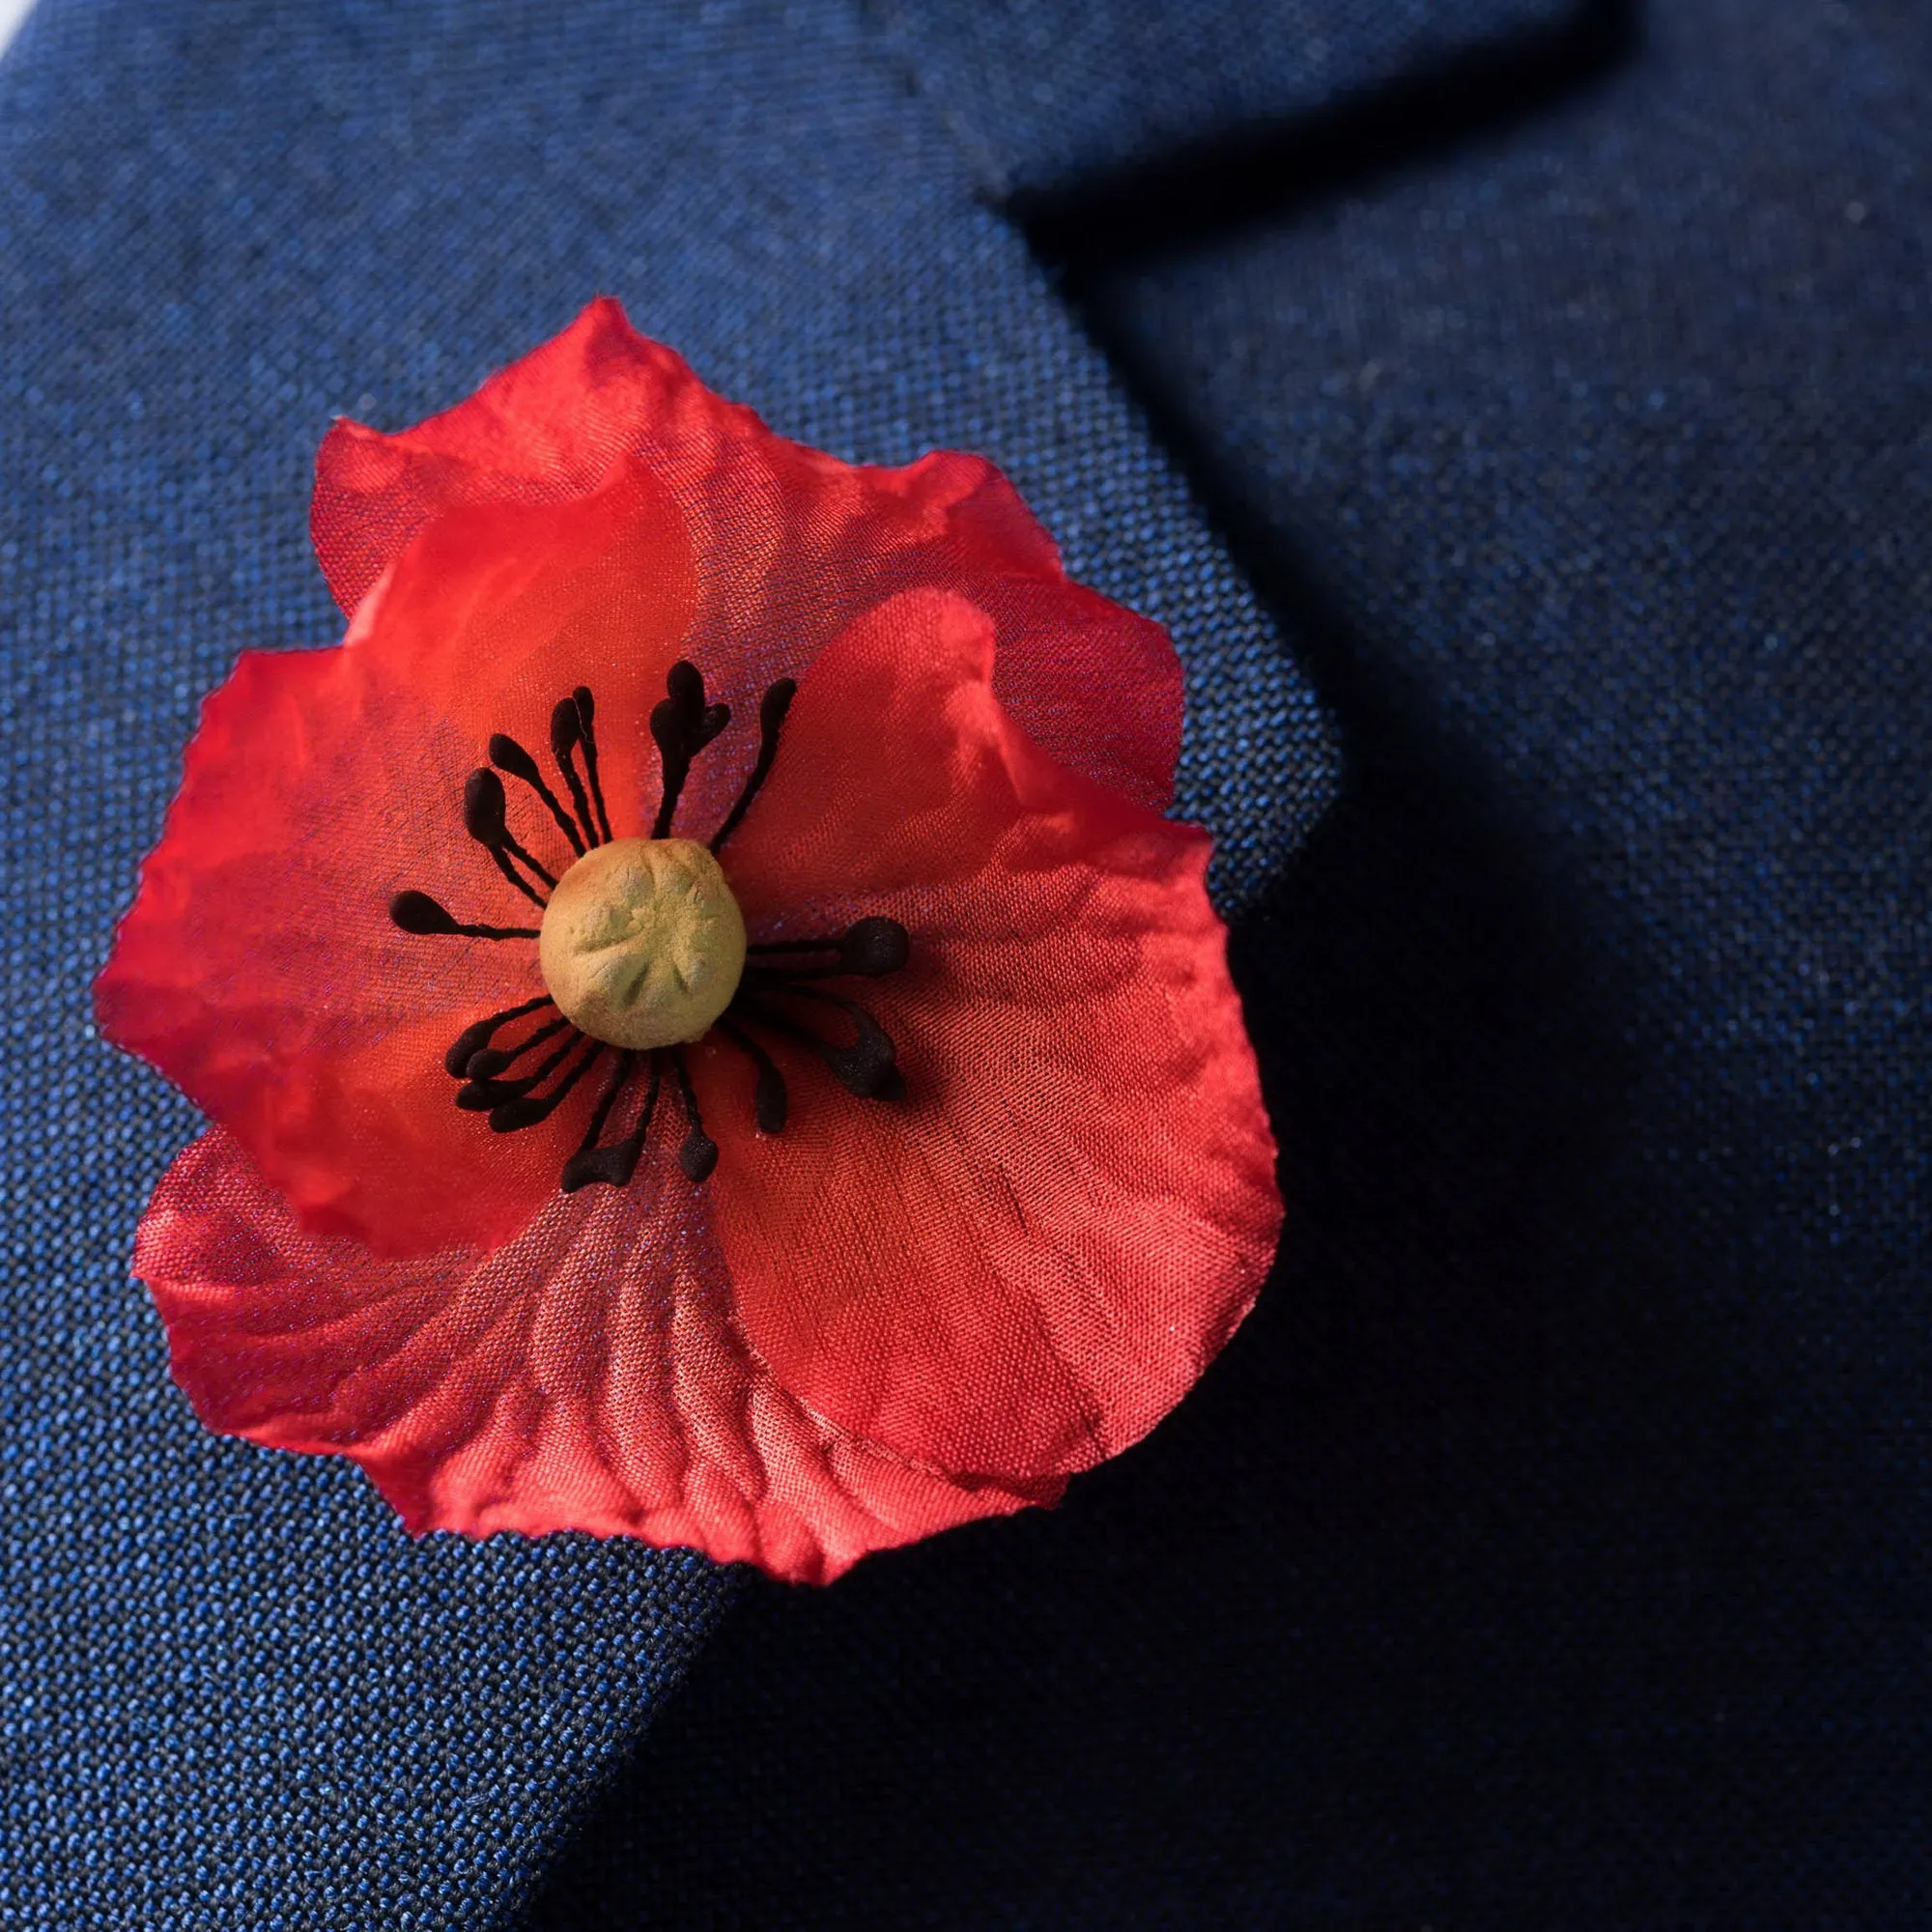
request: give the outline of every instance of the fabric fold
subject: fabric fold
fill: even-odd
[[[1123,166],[1143,169],[1175,151],[1253,133],[1537,38],[1565,32],[1593,12],[1588,0],[1290,0],[1259,8],[1249,0],[1191,0],[1187,5],[1151,6],[1144,0],[986,0],[965,7],[943,0],[877,0],[878,10],[900,55],[961,141],[986,191],[1000,198],[1057,195]]]

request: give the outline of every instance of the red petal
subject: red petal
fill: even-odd
[[[827,640],[893,590],[924,585],[959,589],[995,617],[1000,639],[996,690],[1024,728],[1055,758],[1147,805],[1167,804],[1179,742],[1182,680],[1171,643],[1160,627],[1066,580],[1051,541],[1004,478],[982,458],[937,452],[902,469],[853,467],[773,435],[752,411],[720,398],[672,352],[636,334],[613,300],[595,301],[563,333],[496,376],[455,409],[393,437],[339,421],[321,447],[311,526],[318,553],[338,603],[353,611],[416,534],[457,507],[564,503],[599,487],[626,455],[638,460],[668,487],[685,517],[705,586],[686,649],[724,697],[742,704],[779,675],[798,675]],[[694,813],[719,812],[751,752],[733,764],[728,754],[699,763]]]
[[[469,1021],[543,992],[533,945],[404,935],[386,916],[396,890],[425,890],[463,920],[510,926],[535,924],[537,909],[509,887],[462,827],[462,785],[497,728],[547,753],[550,707],[580,681],[596,683],[603,768],[615,831],[638,831],[656,772],[642,725],[689,618],[690,572],[677,515],[647,476],[619,470],[598,497],[558,509],[492,507],[449,517],[423,536],[335,651],[247,655],[206,705],[165,829],[96,989],[100,1022],[109,1038],[150,1060],[240,1141],[313,1229],[351,1232],[386,1253],[505,1240],[553,1191],[588,1102],[575,1098],[543,1126],[503,1138],[457,1107],[441,1055]],[[512,821],[526,844],[557,872],[571,855],[543,810],[512,783]]]
[[[867,1552],[1058,1496],[1057,1483],[1021,1492],[951,1483],[847,1436],[803,1408],[751,1354],[731,1319],[722,1262],[701,1203],[677,1172],[641,1172],[631,1189],[558,1196],[514,1242],[487,1258],[460,1253],[400,1261],[378,1260],[353,1241],[304,1233],[232,1137],[216,1129],[190,1147],[162,1179],[141,1225],[135,1261],[168,1325],[175,1375],[209,1427],[285,1449],[345,1454],[364,1466],[412,1532],[577,1529],[696,1547],[718,1560],[748,1560],[790,1580],[827,1581]]]
[[[785,1050],[795,1104],[781,1138],[752,1131],[749,1067],[714,1035],[702,1057],[709,1127],[723,1150],[711,1189],[747,1338],[785,1386],[819,1414],[913,1461],[1019,1483],[1088,1465],[1135,1440],[1183,1394],[1247,1310],[1272,1256],[1280,1220],[1270,1137],[1216,918],[1202,888],[1208,841],[1055,764],[1015,726],[994,696],[992,620],[957,596],[905,594],[872,611],[820,656],[795,700],[772,781],[724,858],[756,937],[832,931],[862,911],[895,915],[914,935],[913,965],[858,990],[897,1041],[911,1098],[899,1106],[850,1099],[797,1049]],[[792,1001],[792,1016],[831,1026],[837,1016]]]

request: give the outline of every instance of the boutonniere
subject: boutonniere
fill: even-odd
[[[175,1376],[211,1429],[359,1462],[412,1530],[622,1533],[822,1581],[868,1551],[1060,1496],[1068,1476],[1132,1444],[1185,1393],[1250,1306],[1279,1232],[1273,1147],[1205,876],[1207,836],[1164,816],[1179,744],[1180,669],[1162,630],[1065,578],[1049,539],[988,463],[946,452],[895,470],[851,466],[778,438],[604,302],[449,412],[394,437],[338,422],[320,453],[313,535],[350,626],[334,649],[249,652],[205,705],[174,804],[96,989],[103,1033],[172,1078],[213,1122],[156,1187],[134,1251],[168,1329]]]

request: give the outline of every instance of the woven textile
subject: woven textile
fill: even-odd
[[[1151,6],[1144,0],[982,0],[964,6],[944,0],[878,0],[877,13],[923,91],[938,104],[984,187],[997,195],[1038,196],[1097,185],[1118,169],[1153,170],[1177,155],[1267,130],[1293,117],[1332,111],[1352,98],[1414,82],[1573,29],[1589,9],[1578,0],[1285,0],[1260,8],[1250,0],[1192,0],[1186,5]]]
[[[1347,795],[1239,948],[1286,1151],[1288,1262],[1190,1405],[1046,1523],[958,1539],[797,1613],[759,1593],[727,1632],[546,1895],[544,1926],[617,1925],[640,1872],[685,1922],[736,1926],[1549,1928],[1922,1927],[1932,1916],[1924,1690],[1932,1551],[1927,1477],[1932,816],[1927,301],[1930,38],[1920,9],[1678,0],[1591,73],[1523,65],[1508,91],[1435,99],[1374,155],[1285,126],[1272,175],[1192,179],[1138,229],[1111,191],[1054,213],[1070,290],[1195,474],[1335,707],[1350,763]]]
[[[526,1885],[586,1784],[635,1734],[716,1615],[727,1581],[689,1556],[582,1541],[410,1544],[347,1466],[264,1455],[201,1434],[167,1379],[156,1325],[125,1267],[138,1205],[195,1120],[158,1081],[90,1038],[86,988],[171,791],[198,702],[243,647],[327,643],[338,629],[305,538],[309,464],[333,412],[395,426],[450,404],[603,291],[788,434],[872,462],[960,444],[1005,463],[1087,580],[1172,625],[1190,667],[1193,705],[1180,805],[1220,831],[1228,898],[1257,892],[1331,788],[1333,749],[1305,683],[1013,231],[975,203],[957,148],[858,17],[839,6],[192,5],[137,0],[43,0],[0,65],[0,547],[8,801],[7,1318],[7,1838],[0,1919],[52,1927],[488,1924]]]
[[[1918,1927],[1932,1909],[1921,1695],[1927,1583],[1928,658],[1925,23],[1899,0],[1392,8],[842,7],[42,1],[0,68],[0,654],[9,787],[5,1527],[6,1922],[54,1926],[1037,1926]],[[408,1544],[353,1471],[208,1439],[167,1382],[156,1327],[124,1264],[134,1213],[192,1115],[87,1037],[85,987],[166,801],[197,701],[243,646],[327,642],[335,625],[302,534],[309,460],[332,411],[394,426],[456,399],[602,289],[787,433],[872,462],[959,443],[1005,464],[1087,580],[1174,626],[1194,699],[1179,806],[1224,838],[1218,881],[1287,1157],[1289,1249],[1252,1321],[1173,1421],[1044,1515],[963,1530],[807,1597],[758,1587],[713,1636],[729,1581],[691,1559],[584,1541]],[[1014,194],[1047,271],[984,194]]]

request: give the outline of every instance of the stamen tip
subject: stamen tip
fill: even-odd
[[[465,784],[463,810],[466,828],[471,838],[488,846],[503,843],[507,834],[506,815],[507,802],[501,780],[494,769],[480,766],[470,774]]]
[[[454,933],[457,928],[457,922],[439,902],[420,891],[406,890],[396,893],[390,899],[388,910],[392,923],[403,931],[418,936]]]
[[[717,1164],[719,1151],[716,1143],[700,1130],[694,1130],[681,1145],[677,1158],[681,1168],[694,1185],[700,1184],[710,1176]]]
[[[670,668],[667,676],[667,691],[669,698],[685,715],[694,715],[702,707],[704,688],[702,676],[696,667],[688,660],[679,660]]]
[[[875,916],[860,920],[847,929],[839,941],[840,963],[853,973],[867,977],[880,977],[901,970],[909,955],[909,936],[905,927],[893,919]]]
[[[535,781],[540,775],[534,759],[519,742],[503,733],[495,733],[488,740],[487,752],[492,764],[527,781]]]
[[[493,1022],[486,1020],[465,1029],[445,1053],[443,1064],[448,1074],[458,1080],[466,1078],[469,1060],[484,1044],[493,1029]]]
[[[628,1142],[613,1147],[581,1150],[567,1160],[563,1168],[560,1182],[561,1192],[572,1194],[590,1184],[603,1184],[620,1188],[629,1185],[641,1149]]]

